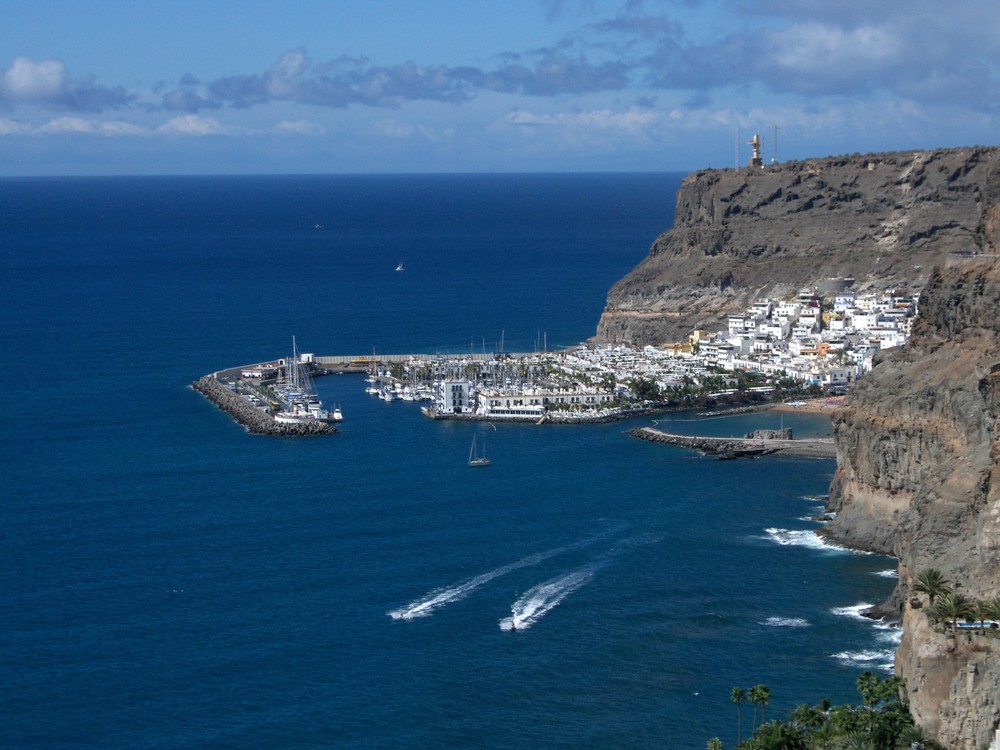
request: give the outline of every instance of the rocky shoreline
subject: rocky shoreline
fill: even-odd
[[[192,383],[192,388],[203,395],[220,409],[228,414],[252,434],[278,436],[303,436],[332,434],[337,432],[336,428],[325,422],[315,421],[303,423],[279,423],[271,416],[252,405],[218,381],[214,375],[207,375]]]

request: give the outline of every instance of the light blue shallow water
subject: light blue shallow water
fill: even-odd
[[[887,661],[891,634],[836,609],[884,598],[892,560],[820,548],[806,518],[830,484],[832,461],[789,459],[720,462],[628,438],[628,424],[546,427],[501,425],[487,436],[492,467],[471,472],[465,462],[474,425],[430,422],[411,404],[371,400],[359,376],[331,376],[318,382],[322,395],[346,413],[342,434],[323,439],[287,440],[251,437],[186,386],[205,371],[286,354],[293,333],[304,348],[321,354],[489,348],[503,335],[508,349],[530,348],[543,332],[551,345],[576,343],[593,333],[608,287],[642,258],[657,233],[669,225],[679,175],[236,178],[0,181],[0,267],[6,315],[0,341],[8,373],[8,427],[0,437],[5,479],[1,541],[3,743],[11,747],[680,747],[703,747],[707,737],[736,738],[730,687],[768,682],[777,714],[802,701],[853,699],[858,671]],[[737,434],[780,418],[761,415],[697,422],[678,416],[667,428]],[[829,431],[822,419],[785,416],[798,434]]]

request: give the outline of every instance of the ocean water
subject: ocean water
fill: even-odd
[[[655,236],[670,225],[680,174],[58,179],[0,179],[0,278],[5,312],[0,341],[7,373],[8,424],[2,434],[0,745],[5,747],[586,748],[700,748],[716,734],[731,747],[736,729],[730,688],[767,682],[774,694],[769,717],[808,700],[852,701],[858,673],[890,664],[895,632],[865,620],[857,612],[891,592],[893,560],[824,547],[810,518],[830,485],[833,461],[786,458],[722,462],[628,438],[629,423],[587,426],[498,425],[484,435],[493,466],[473,472],[465,465],[473,424],[430,422],[412,404],[372,400],[358,375],[329,376],[317,382],[322,396],[346,413],[341,435],[301,440],[251,437],[187,386],[204,372],[288,354],[294,334],[301,349],[319,354],[526,349],[572,345],[593,334],[609,286],[642,259]],[[829,432],[824,418],[770,414],[719,419],[660,418],[661,427],[725,435],[783,423],[802,435]]]

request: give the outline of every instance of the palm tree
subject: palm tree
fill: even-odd
[[[737,745],[741,744],[741,705],[747,698],[745,690],[739,687],[734,687],[731,691],[731,701],[737,705],[737,731],[738,735],[737,740]]]
[[[708,740],[707,745],[707,750],[722,750],[722,742],[717,736]]]
[[[762,723],[754,739],[754,747],[763,750],[807,750],[807,741],[806,736],[800,729],[789,723],[778,721],[773,721],[769,723]]]
[[[749,700],[755,705],[754,714],[754,723],[756,727],[756,707],[759,703],[761,707],[761,726],[765,721],[765,712],[766,706],[769,702],[771,695],[770,688],[764,684],[759,684],[750,688],[748,692]]]
[[[793,724],[805,731],[810,733],[824,724],[826,718],[825,714],[821,708],[813,706],[807,703],[803,703],[796,707],[792,712],[791,717]]]
[[[987,616],[987,619],[1000,622],[1000,595],[997,595],[984,603],[984,611]]]
[[[927,594],[929,599],[929,606],[933,607],[937,596],[941,596],[952,593],[953,590],[950,584],[943,576],[940,571],[934,568],[929,568],[920,572],[916,577],[913,589],[915,592]]]
[[[934,606],[929,610],[929,614],[937,620],[941,621],[950,622],[954,634],[957,634],[957,623],[960,618],[972,617],[973,613],[973,601],[961,594],[953,593],[942,594]]]
[[[972,617],[980,624],[980,634],[985,636],[986,630],[985,621],[993,619],[990,603],[986,601],[977,600],[972,603]]]

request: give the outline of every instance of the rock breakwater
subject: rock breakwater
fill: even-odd
[[[207,375],[192,383],[192,387],[253,434],[280,436],[301,436],[331,434],[337,432],[336,428],[326,422],[314,421],[299,423],[282,423],[277,421],[270,415],[249,403],[217,380],[214,375]]]
[[[769,433],[790,434],[790,431],[767,430],[760,435],[752,434],[744,438],[722,438],[702,436],[691,436],[668,433],[652,428],[633,428],[629,433],[632,437],[651,442],[688,448],[722,459],[751,458],[770,455],[778,455],[823,458],[835,458],[835,446],[832,439],[796,440],[784,437],[777,437]]]

